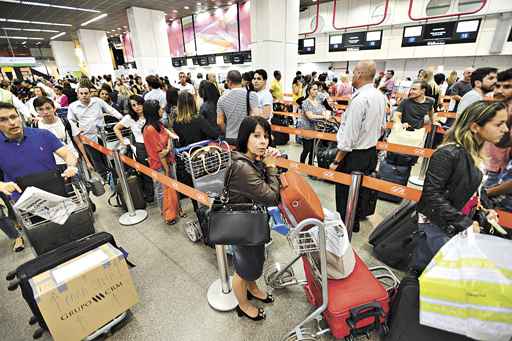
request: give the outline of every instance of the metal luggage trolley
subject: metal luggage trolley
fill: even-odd
[[[191,175],[193,186],[197,189],[208,194],[209,197],[214,197],[220,195],[224,186],[224,177],[227,169],[231,163],[231,153],[229,145],[224,141],[220,141],[204,140],[184,147],[175,149],[176,156],[184,163],[185,171]],[[198,222],[193,221],[186,224],[185,231],[186,235],[192,242],[196,242],[202,238],[203,234]]]
[[[315,131],[325,133],[332,133],[337,134],[339,127],[339,123],[333,121],[327,120],[315,120],[314,125]],[[320,139],[314,139],[313,148],[313,160],[317,158],[318,153],[321,148],[328,148],[333,145],[336,145],[336,142],[332,141],[328,141]]]
[[[55,214],[61,213],[62,214],[81,214],[83,213],[92,216],[92,211],[89,200],[88,192],[84,183],[76,177],[74,177],[69,185],[66,186],[69,200],[65,201],[57,206],[56,208]],[[31,243],[37,240],[47,232],[45,227],[54,224],[50,219],[43,218],[33,213],[32,213],[14,208],[14,203],[12,203],[13,209],[17,219]],[[56,214],[54,218],[58,217]]]
[[[117,148],[119,142],[117,137],[113,129],[117,123],[108,123],[103,126],[98,126],[98,132],[100,137],[103,142],[103,144],[106,148],[113,149]],[[123,128],[121,131],[123,138],[130,138],[131,134],[131,128]],[[106,156],[109,168],[113,170],[114,168],[113,160],[113,156]]]
[[[321,325],[322,317],[323,312],[327,309],[329,300],[328,291],[327,259],[326,240],[326,230],[325,225],[322,221],[312,218],[306,219],[300,222],[295,226],[287,225],[283,220],[278,208],[275,207],[268,210],[274,221],[273,229],[283,234],[288,230],[287,238],[289,243],[296,255],[290,262],[285,265],[278,263],[271,264],[264,269],[264,278],[266,285],[274,289],[281,289],[289,286],[298,285],[303,286],[307,284],[307,280],[298,280],[296,277],[292,267],[299,259],[303,258],[303,261],[308,261],[313,271],[315,278],[321,286],[322,296],[322,303],[301,322],[294,327],[289,333],[282,337],[281,341],[314,341],[320,336],[330,332],[330,328]],[[390,284],[385,286],[389,293],[397,289],[399,281],[390,269],[384,266],[378,266],[369,268],[376,278],[382,281],[387,280]],[[311,232],[314,227],[318,227],[318,239],[314,238]],[[312,321],[316,322],[316,328],[307,327],[306,325]]]

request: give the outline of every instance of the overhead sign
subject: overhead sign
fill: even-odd
[[[186,58],[172,58],[172,65],[175,67],[180,67],[185,66],[187,65],[187,61]]]
[[[426,25],[409,26],[405,27],[403,33],[402,47],[438,45],[465,43],[472,43],[476,41],[481,20],[482,19],[475,19],[473,20],[455,21],[449,22],[425,24]]]
[[[329,52],[344,51],[356,51],[361,50],[380,49],[382,41],[382,30],[377,31],[363,32],[357,32],[345,33],[341,35],[331,35],[329,38]]]
[[[0,66],[11,66],[15,67],[20,66],[32,66],[36,65],[36,59],[33,57],[0,57]]]
[[[303,39],[299,39],[298,44],[298,52],[300,55],[305,54],[314,54],[315,52],[315,48],[316,42],[315,38],[305,38]]]

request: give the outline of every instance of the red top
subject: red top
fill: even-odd
[[[162,124],[159,133],[153,126],[149,125],[144,128],[143,135],[145,148],[148,156],[149,165],[151,169],[157,170],[163,167],[158,154],[164,149],[166,148],[170,137],[167,130]],[[174,159],[172,151],[168,154],[167,159],[169,164],[173,163]]]

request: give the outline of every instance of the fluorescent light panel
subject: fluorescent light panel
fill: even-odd
[[[70,27],[73,25],[69,24],[56,23],[46,22],[34,21],[24,20],[14,19],[0,18],[0,22],[11,22],[15,23],[32,24],[44,25],[55,26],[61,26]]]
[[[52,40],[60,37],[66,34],[66,32],[62,32],[58,34],[51,37],[50,40]]]
[[[47,7],[57,8],[71,10],[89,12],[95,13],[99,13],[102,11],[97,10],[84,8],[69,6],[57,5],[46,3],[31,1],[9,0],[0,0],[0,2],[13,3],[13,4],[26,5],[32,6]]]
[[[2,30],[19,31],[37,32],[41,32],[56,33],[60,31],[54,30],[36,29],[17,28],[9,27],[3,27]]]
[[[24,40],[44,40],[44,38],[32,37],[13,36],[0,36],[0,39],[7,39]]]
[[[99,20],[104,18],[109,14],[105,13],[103,14],[102,14],[81,24],[81,26],[86,26],[91,23]]]

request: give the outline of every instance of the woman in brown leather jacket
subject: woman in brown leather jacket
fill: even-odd
[[[239,152],[232,153],[231,178],[229,185],[229,193],[230,203],[254,203],[265,206],[274,206],[278,204],[279,198],[279,184],[275,162],[275,157],[279,156],[279,151],[269,146],[271,142],[271,128],[268,122],[261,117],[251,116],[244,119],[240,126],[238,136],[238,144]],[[249,303],[252,298],[265,303],[270,303],[274,301],[272,295],[259,289],[255,281],[261,276],[265,257],[265,245],[259,246],[235,246],[234,259],[235,274],[233,280],[233,289],[239,303],[236,309],[239,317],[245,316],[256,321],[261,320],[265,318],[264,310]]]
[[[479,203],[479,190],[482,180],[482,173],[479,168],[483,157],[482,150],[484,142],[498,143],[507,131],[507,113],[505,105],[499,102],[478,101],[465,109],[457,119],[454,125],[446,134],[443,143],[434,153],[431,157],[422,192],[422,196],[417,206],[419,215],[418,224],[418,229],[422,236],[418,242],[414,259],[413,269],[421,273],[438,251],[451,237],[468,228],[472,228],[477,234],[480,230],[479,223],[473,220],[472,213]],[[497,219],[496,211],[482,208],[487,213],[487,219]]]

